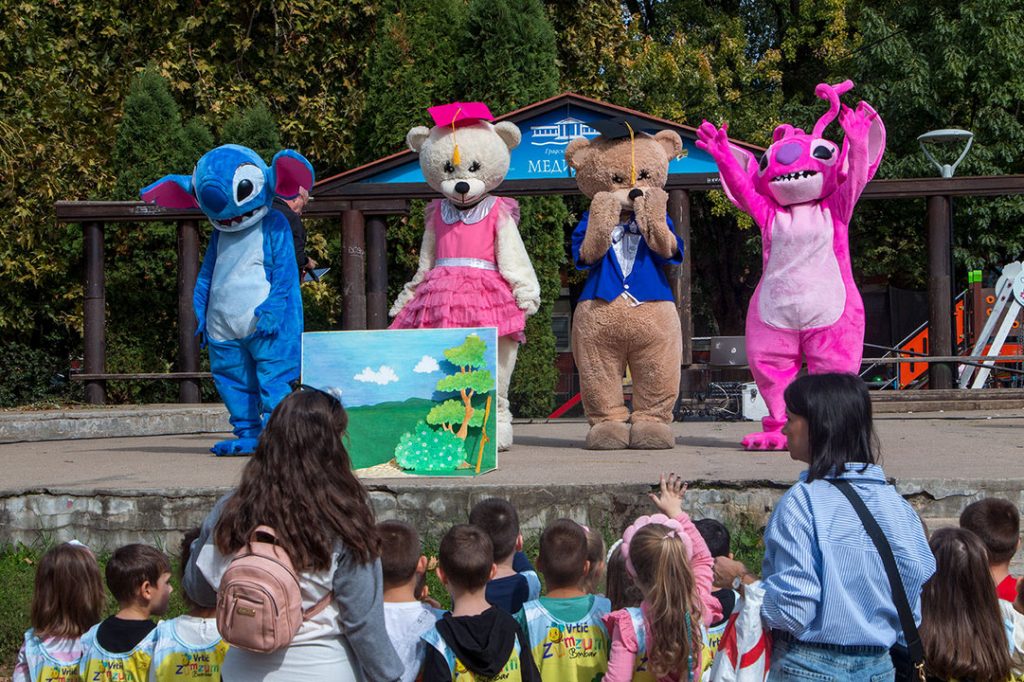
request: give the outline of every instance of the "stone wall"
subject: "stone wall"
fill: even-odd
[[[145,542],[166,548],[175,548],[184,530],[200,524],[215,501],[226,489],[147,491],[118,490],[76,491],[50,489],[0,495],[0,543],[46,544],[75,538],[101,551],[132,542]],[[511,500],[517,507],[525,536],[536,535],[552,519],[565,517],[618,534],[635,516],[652,512],[647,485],[527,486],[505,486],[470,484],[449,488],[368,484],[379,519],[400,519],[415,525],[425,536],[439,537],[452,524],[466,521],[470,507],[485,497],[496,496]],[[708,517],[763,525],[786,485],[769,482],[756,482],[741,486],[722,482],[695,483],[686,496],[694,518]],[[954,523],[964,505],[986,496],[1002,496],[1020,505],[1024,501],[1019,482],[1009,481],[976,486],[941,480],[909,481],[900,482],[899,491],[911,502],[932,529]]]

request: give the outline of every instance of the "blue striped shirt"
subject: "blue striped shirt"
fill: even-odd
[[[786,631],[803,642],[890,647],[898,640],[904,642],[889,583],[881,559],[853,507],[838,489],[823,479],[807,483],[805,471],[798,482],[785,493],[773,511],[765,533],[765,554],[762,571],[765,594],[761,615],[771,628]],[[861,473],[862,464],[848,464],[840,478],[850,481],[888,538],[916,620],[920,624],[920,595],[923,584],[935,573],[935,562],[917,513],[886,481],[882,468],[871,464]]]

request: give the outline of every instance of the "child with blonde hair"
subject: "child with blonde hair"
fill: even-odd
[[[13,673],[13,682],[40,682],[53,679],[78,679],[80,658],[83,652],[81,636],[100,620],[105,603],[104,587],[96,557],[81,543],[70,542],[61,544],[47,551],[40,560],[36,572],[31,608],[31,627],[25,634]]]
[[[705,654],[706,626],[720,617],[721,606],[712,595],[713,559],[704,541],[681,505],[687,487],[675,473],[666,478],[662,475],[660,492],[650,496],[662,514],[640,517],[624,532],[621,550],[629,574],[634,577],[643,595],[641,607],[616,610],[605,617],[611,643],[608,670],[603,682],[699,680],[704,669],[710,666],[710,656]]]

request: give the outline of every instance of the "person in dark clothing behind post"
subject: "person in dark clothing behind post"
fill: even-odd
[[[301,279],[306,274],[318,266],[317,262],[307,255],[305,250],[306,242],[306,232],[302,222],[301,216],[310,199],[309,191],[305,188],[300,187],[298,195],[292,199],[284,199],[276,196],[273,202],[273,207],[282,213],[288,221],[292,232],[297,263]]]
[[[487,584],[497,570],[489,537],[478,527],[461,523],[450,529],[440,542],[438,577],[452,595],[453,609],[443,615],[434,628],[423,635],[427,648],[423,671],[423,682],[450,682],[457,677],[461,679],[469,672],[474,677],[507,679],[516,678],[528,682],[540,682],[541,678],[523,632],[512,616],[489,603],[485,596]]]

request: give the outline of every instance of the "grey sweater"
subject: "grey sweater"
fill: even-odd
[[[392,646],[386,630],[382,599],[383,585],[380,559],[368,564],[362,564],[339,542],[335,549],[337,557],[331,582],[339,615],[339,621],[342,637],[347,641],[367,682],[394,682],[401,679],[404,667]],[[219,500],[203,523],[199,537],[192,543],[190,559],[183,572],[183,586],[191,599],[201,606],[211,608],[216,606],[217,594],[197,563],[204,547],[213,544],[213,532],[224,504],[231,493]]]

